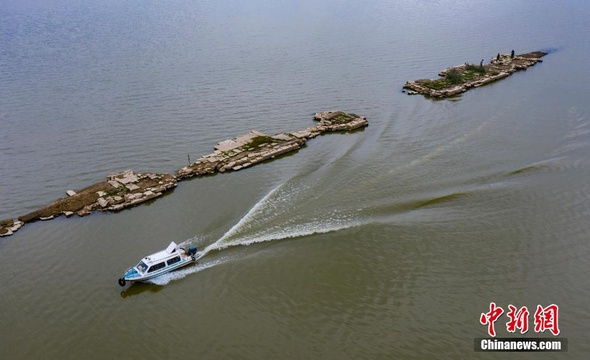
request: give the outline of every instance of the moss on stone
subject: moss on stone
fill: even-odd
[[[251,141],[244,145],[243,146],[244,149],[255,149],[259,147],[264,144],[268,144],[274,142],[276,142],[276,140],[269,136],[263,135],[253,137]]]

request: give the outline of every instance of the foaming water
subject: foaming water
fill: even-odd
[[[292,221],[281,222],[285,216],[296,213],[297,208],[292,206],[297,203],[297,195],[307,190],[307,187],[297,187],[287,182],[278,185],[257,202],[246,214],[219,239],[198,253],[197,260],[201,262],[196,265],[160,276],[149,281],[158,285],[165,285],[172,281],[181,279],[187,276],[235,259],[229,255],[210,261],[204,259],[208,254],[239,246],[247,246],[258,243],[303,237],[318,234],[333,232],[362,225],[360,220],[340,212],[334,211],[326,217],[319,220],[315,220],[308,217],[298,217],[296,222]],[[185,241],[181,245],[188,245],[202,237],[197,236],[189,240]]]
[[[354,215],[335,210],[325,214],[321,219],[315,219],[312,213],[306,213],[306,209],[302,207],[302,202],[298,196],[313,190],[306,186],[300,186],[286,181],[274,188],[256,204],[252,208],[244,217],[216,242],[206,247],[202,256],[213,250],[219,250],[238,245],[248,245],[261,242],[306,236],[318,233],[325,233],[360,225]]]
[[[231,260],[228,256],[223,258],[221,258],[206,262],[198,263],[198,264],[181,269],[162,275],[150,280],[149,282],[158,285],[166,285],[172,281],[182,279],[191,274],[194,274],[213,267],[227,262]]]

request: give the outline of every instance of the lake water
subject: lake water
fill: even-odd
[[[499,337],[556,336],[532,331],[536,305],[558,304],[560,337],[569,339],[568,354],[542,353],[539,358],[584,358],[590,352],[588,316],[590,238],[590,72],[589,1],[559,1],[325,1],[186,1],[0,0],[0,220],[20,216],[65,195],[66,189],[78,189],[104,179],[108,173],[126,170],[172,172],[210,151],[215,143],[255,129],[270,134],[313,126],[312,113],[336,108],[366,115],[371,126],[357,133],[326,135],[312,140],[298,153],[242,171],[182,182],[170,195],[124,212],[35,223],[0,241],[0,359],[128,358],[281,359],[503,358],[506,354],[474,352],[473,339],[488,336],[479,319],[493,301],[507,311],[509,304],[530,309],[528,334],[508,334],[506,313],[495,323]],[[551,50],[542,63],[494,84],[467,92],[457,100],[434,101],[400,92],[405,81],[434,76],[448,66],[478,61],[512,51]],[[121,289],[116,280],[142,257],[165,248],[170,240],[214,249],[196,265],[149,282]],[[529,359],[530,353],[512,353],[510,358]]]

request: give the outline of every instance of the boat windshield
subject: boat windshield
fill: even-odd
[[[141,274],[145,273],[148,267],[143,261],[140,261],[136,267]]]

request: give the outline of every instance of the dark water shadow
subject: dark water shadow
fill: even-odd
[[[165,286],[148,283],[144,283],[138,282],[140,283],[134,283],[130,285],[120,293],[121,298],[125,299],[126,298],[137,295],[147,292],[155,293],[161,291]]]
[[[550,54],[554,53],[563,49],[562,47],[550,47],[548,48],[544,48],[539,51],[541,51],[546,52],[544,53]]]

